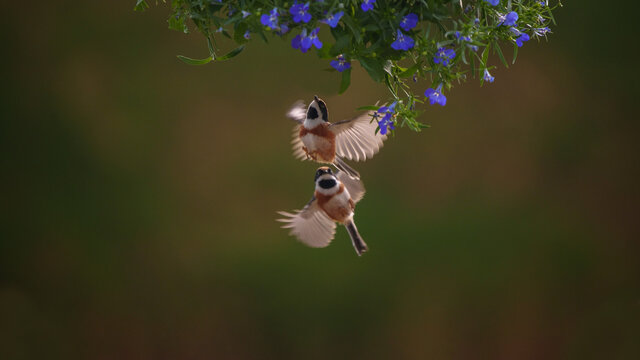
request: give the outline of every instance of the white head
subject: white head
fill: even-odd
[[[316,96],[314,96],[314,100],[310,103],[306,113],[306,118],[303,125],[307,128],[312,128],[324,122],[328,122],[328,113],[326,105],[324,101]]]
[[[329,167],[321,167],[316,171],[315,178],[315,190],[319,192],[324,195],[332,195],[338,192],[340,187],[340,183],[334,175],[332,171]]]

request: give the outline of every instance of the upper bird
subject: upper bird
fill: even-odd
[[[329,122],[327,107],[324,101],[315,96],[306,110],[302,101],[296,102],[286,115],[300,124],[294,128],[293,141],[294,156],[302,160],[311,159],[317,162],[332,164],[337,168],[345,172],[356,179],[360,178],[360,174],[344,162],[343,158],[356,161],[366,160],[378,152],[387,136],[376,132],[377,124],[372,118],[371,113],[366,113],[354,118],[340,121],[333,123]]]

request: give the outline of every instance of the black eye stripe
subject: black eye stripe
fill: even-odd
[[[318,182],[319,186],[324,189],[329,189],[335,187],[337,183],[336,180],[332,179],[323,179]]]
[[[328,113],[326,107],[325,108],[324,104],[321,104],[320,109],[322,113],[323,120],[328,121]]]
[[[318,113],[316,109],[313,107],[309,107],[308,111],[307,112],[307,118],[311,119],[315,119],[318,117]]]

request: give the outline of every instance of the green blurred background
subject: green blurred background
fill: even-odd
[[[132,11],[134,0],[91,2],[61,1],[36,4],[6,3],[0,32],[3,46],[0,146],[2,198],[0,234],[0,359],[316,359],[339,358],[426,359],[640,359],[639,163],[636,60],[623,54],[635,42],[633,11],[596,1],[570,2],[558,12],[550,43],[531,41],[521,49],[516,66],[494,71],[495,83],[481,88],[474,80],[449,92],[447,107],[427,106],[422,119],[433,127],[419,134],[401,128],[372,161],[357,165],[369,192],[358,207],[356,221],[371,251],[358,259],[343,228],[328,249],[309,249],[300,244],[275,222],[276,210],[300,209],[312,195],[315,164],[294,161],[289,147],[291,123],[282,116],[292,102],[318,94],[327,101],[333,120],[351,116],[354,108],[387,98],[383,85],[373,83],[356,64],[352,86],[343,97],[337,95],[339,75],[323,72],[328,63],[292,50],[286,41],[254,42],[235,60],[196,68],[182,64],[174,55],[206,57],[206,44],[201,34],[186,35],[167,29],[168,6],[162,5],[140,14]]]

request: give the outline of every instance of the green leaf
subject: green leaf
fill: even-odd
[[[403,78],[407,78],[412,76],[418,69],[420,65],[420,63],[417,63],[403,71],[399,74],[399,77]]]
[[[515,64],[517,58],[518,52],[518,48],[517,44],[514,44],[514,48],[512,64]]]
[[[135,5],[134,7],[134,11],[143,11],[149,8],[149,7],[148,3],[144,0],[137,0]]]
[[[204,59],[193,59],[185,56],[179,55],[176,57],[185,63],[191,65],[203,65],[208,63],[212,61],[214,59],[210,56]]]
[[[496,43],[494,47],[494,48],[503,64],[507,68],[509,67],[507,62],[505,58],[499,45],[499,44]]]
[[[349,34],[345,34],[337,38],[335,43],[331,49],[330,53],[332,56],[336,56],[341,54],[345,48],[349,45],[350,41],[351,38]]]
[[[261,30],[260,30],[257,32],[264,42],[268,44],[268,40],[263,31]]]
[[[362,38],[359,27],[354,23],[352,18],[347,16],[346,16],[342,18],[342,20],[347,26],[353,35],[357,43],[362,43]]]
[[[372,79],[377,82],[382,82],[384,79],[384,73],[383,64],[381,60],[373,58],[358,58],[357,60],[361,63],[362,67],[366,70]]]
[[[232,58],[236,56],[244,50],[244,45],[242,45],[232,50],[228,53],[220,57],[217,57],[213,60],[218,61],[224,61]]]
[[[184,15],[180,15],[182,16],[174,16],[170,17],[168,21],[170,29],[183,32],[185,34],[189,32],[188,27],[187,27]]]
[[[340,86],[339,93],[340,94],[344,93],[348,88],[350,86],[351,78],[351,68],[347,69],[342,72],[342,77]]]
[[[476,67],[476,63],[475,56],[472,56],[471,59],[471,67],[472,77],[476,78],[476,71],[477,71]]]
[[[234,31],[233,36],[234,41],[239,44],[244,44],[248,42],[248,40],[244,38],[244,35],[248,29],[248,27],[247,23],[242,22],[238,22],[234,27]]]
[[[488,44],[485,48],[482,54],[482,66],[485,67],[487,66],[487,63],[490,50],[491,44]]]
[[[385,84],[386,84],[389,91],[390,91],[394,98],[398,98],[398,96],[395,87],[391,84],[390,79],[391,78],[393,78],[387,74],[385,74],[384,78]]]
[[[323,47],[321,49],[317,49],[316,52],[319,58],[324,59],[332,58],[333,56],[331,55],[333,46],[331,44],[327,44],[325,43]]]

